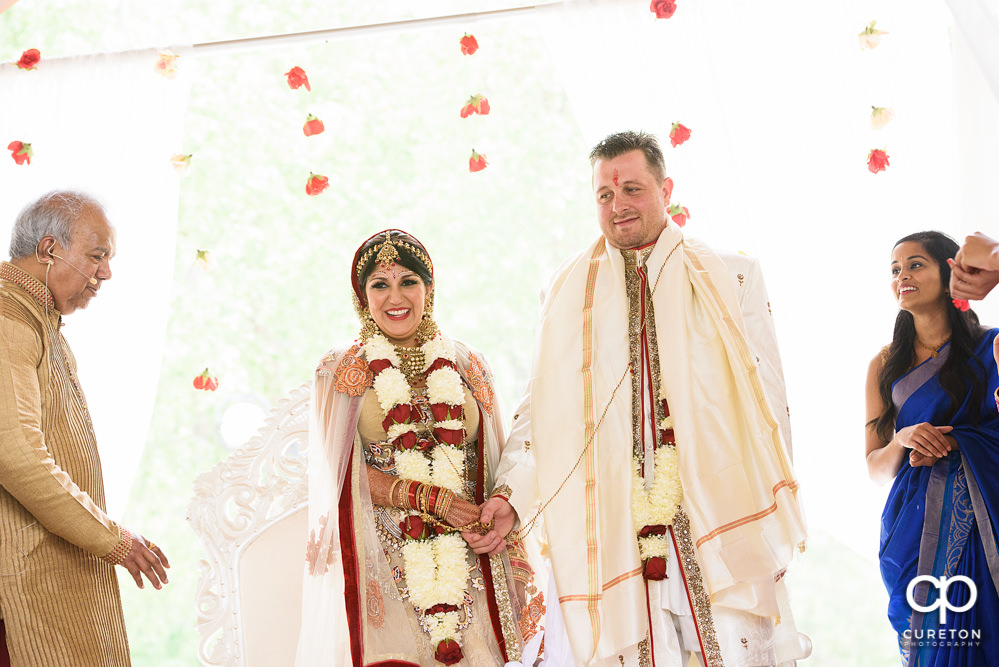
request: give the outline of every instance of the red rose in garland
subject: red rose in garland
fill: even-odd
[[[446,665],[452,665],[462,660],[463,655],[461,649],[457,642],[449,639],[445,639],[439,643],[434,655],[435,660]]]
[[[29,49],[24,51],[20,59],[16,63],[18,68],[26,70],[31,70],[36,69],[35,65],[40,61],[40,51],[37,49]]]
[[[310,172],[310,176],[306,186],[306,193],[310,196],[315,196],[326,190],[329,186],[329,182],[327,177],[323,175],[318,175]]]
[[[464,55],[473,55],[478,50],[479,46],[475,37],[466,33],[460,40],[461,53]]]
[[[488,115],[490,111],[490,106],[488,100],[479,93],[470,97],[460,112],[461,118],[466,118],[473,114]]]
[[[208,391],[214,392],[218,387],[218,379],[210,373],[209,369],[207,367],[200,375],[196,376],[193,382],[194,389]]]
[[[669,134],[670,138],[671,144],[674,147],[681,145],[689,139],[691,135],[691,130],[685,126],[678,122],[672,124],[671,130]]]
[[[962,312],[967,312],[970,308],[970,304],[968,300],[964,299],[952,299],[953,305]]]
[[[655,581],[661,580],[667,578],[666,569],[666,560],[660,557],[652,557],[643,563],[643,575],[645,579]]]
[[[325,128],[323,122],[319,119],[311,114],[309,114],[303,128],[304,136],[312,136],[324,132]]]
[[[656,14],[656,18],[661,19],[672,17],[678,7],[674,0],[652,0],[649,10]]]
[[[12,151],[12,156],[14,160],[18,165],[22,165],[26,163],[30,166],[31,158],[33,155],[33,151],[30,144],[27,144],[20,141],[13,141],[8,146],[8,150]]]
[[[286,75],[288,84],[291,89],[297,89],[304,85],[307,90],[311,92],[311,88],[305,70],[298,66],[296,66],[284,74]]]
[[[679,227],[683,227],[690,216],[688,209],[684,207],[675,204],[670,206],[667,212]]]
[[[469,159],[469,172],[477,172],[485,169],[487,165],[486,156],[483,154],[479,154],[473,149],[471,156]]]
[[[874,149],[870,151],[867,162],[869,171],[875,174],[881,171],[885,171],[889,163],[889,157],[885,151],[880,149]]]

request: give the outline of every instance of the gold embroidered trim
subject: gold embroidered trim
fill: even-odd
[[[469,352],[469,366],[468,375],[470,386],[474,396],[482,406],[484,411],[492,417],[494,396],[490,383],[492,379],[491,374],[488,369],[480,359],[473,354]]]
[[[506,582],[506,574],[501,554],[490,556],[494,592],[505,642],[508,661],[519,662],[521,658],[520,644],[517,640],[517,629],[513,613],[512,604]]]
[[[709,595],[704,586],[690,531],[689,519],[681,506],[676,513],[673,524],[670,528],[674,538],[674,543],[677,548],[678,561],[686,584],[692,611],[704,652],[703,656],[705,667],[722,667],[723,663],[714,625]]]
[[[49,290],[45,286],[44,284],[26,272],[7,262],[2,262],[0,265],[0,280],[5,280],[13,283],[27,292],[41,305],[48,308],[54,308],[54,301]]]

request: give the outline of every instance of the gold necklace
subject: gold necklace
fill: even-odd
[[[930,352],[930,357],[935,359],[938,355],[940,346],[941,347],[949,341],[950,337],[947,338],[938,345],[934,347],[928,346],[921,342],[917,335],[916,340],[917,344]]]
[[[410,385],[422,379],[425,363],[425,357],[424,350],[420,347],[411,348],[394,346],[395,351],[400,360],[400,368]]]

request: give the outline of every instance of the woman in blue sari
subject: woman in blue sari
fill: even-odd
[[[878,483],[894,480],[882,517],[880,567],[889,596],[888,616],[898,636],[903,665],[910,667],[962,667],[999,665],[999,563],[995,525],[999,517],[999,415],[993,395],[999,385],[993,343],[999,330],[982,328],[975,313],[952,299],[947,290],[950,273],[949,261],[956,253],[959,245],[940,232],[922,232],[902,238],[892,250],[890,284],[900,307],[892,341],[870,363],[866,386],[867,423],[866,452],[869,474]]]

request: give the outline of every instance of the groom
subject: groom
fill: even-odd
[[[758,263],[742,255],[721,258],[702,243],[687,238],[666,214],[673,186],[656,139],[646,133],[624,132],[603,139],[590,154],[601,237],[589,248],[564,262],[545,292],[531,381],[497,472],[497,492],[484,504],[481,521],[495,520],[494,531],[468,540],[477,553],[498,553],[515,524],[521,536],[544,525],[565,625],[577,665],[684,665],[696,653],[704,664],[772,665],[808,655],[807,638],[798,639],[781,578],[796,549],[804,547],[805,529],[789,454],[789,432],[779,353]]]

